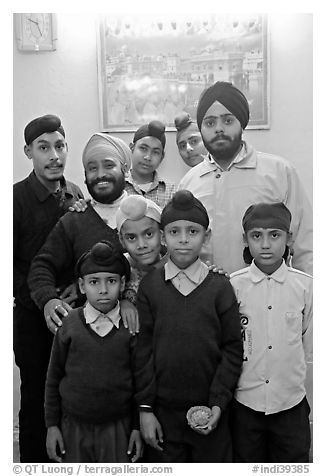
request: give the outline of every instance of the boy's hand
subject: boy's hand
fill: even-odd
[[[44,315],[48,329],[54,334],[57,332],[58,328],[62,326],[62,321],[59,316],[64,317],[68,316],[68,311],[72,310],[71,306],[58,298],[55,298],[48,301],[44,308]]]
[[[210,263],[211,262],[207,260],[205,263],[209,270],[210,271],[214,271],[212,272],[217,273],[223,275],[228,278],[230,278],[229,274],[221,267],[218,266]]]
[[[49,427],[47,431],[46,446],[48,457],[52,460],[58,462],[62,462],[62,460],[61,456],[57,455],[56,451],[57,449],[57,444],[59,447],[60,453],[61,455],[65,454],[64,444],[61,431],[60,430],[57,426],[51,426],[53,427]]]
[[[163,451],[163,448],[158,444],[163,442],[163,433],[162,428],[154,413],[150,412],[146,412],[140,411],[140,425],[141,433],[146,443],[154,448],[159,451]]]
[[[129,329],[130,334],[134,335],[139,332],[139,322],[138,313],[136,308],[130,301],[126,299],[122,299],[120,302],[120,315],[121,315],[124,326]]]
[[[143,454],[143,442],[139,430],[134,430],[131,432],[127,453],[129,455],[131,455],[135,447],[135,452],[134,456],[132,456],[131,460],[132,462],[136,462]]]
[[[221,414],[221,409],[217,406],[213,406],[212,409],[212,415],[208,422],[206,427],[204,428],[199,428],[191,427],[192,429],[198,433],[203,435],[207,435],[217,427]]]
[[[86,210],[87,206],[88,205],[86,200],[84,199],[78,199],[73,205],[68,208],[69,211],[83,212]]]

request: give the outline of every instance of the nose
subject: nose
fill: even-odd
[[[108,290],[107,291],[107,286],[105,282],[101,282],[103,283],[100,283],[99,290],[99,294],[106,294]]]
[[[189,152],[193,151],[193,147],[187,142],[187,151]]]
[[[59,159],[59,155],[57,150],[55,149],[57,148],[52,148],[51,153],[51,159],[52,161],[57,160]]]
[[[270,247],[270,241],[268,237],[266,235],[264,238],[263,236],[262,244],[262,248],[265,249],[269,249]]]
[[[146,242],[143,237],[139,237],[137,244],[137,248],[140,249],[145,248],[146,246]]]
[[[224,126],[223,122],[221,118],[217,118],[215,127],[215,131],[216,133],[220,132],[224,132]]]
[[[180,243],[187,243],[188,241],[188,236],[186,231],[184,230],[183,229],[180,233],[180,235],[179,239]]]

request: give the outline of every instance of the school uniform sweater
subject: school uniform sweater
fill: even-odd
[[[55,335],[47,376],[45,395],[45,418],[47,427],[60,424],[61,415],[66,413],[79,420],[94,423],[103,423],[117,420],[128,415],[132,416],[132,412],[134,388],[132,367],[133,367],[135,343],[136,338],[131,336],[128,330],[120,323],[118,330],[115,326],[107,335],[101,337],[92,330],[85,320],[83,308],[71,310],[67,318],[63,320],[63,325]]]
[[[49,235],[46,241],[32,262],[28,279],[28,283],[31,291],[31,295],[38,307],[42,310],[47,302],[51,299],[58,298],[59,294],[57,291],[58,286],[64,287],[72,282],[74,268],[78,259],[81,255],[99,241],[104,240],[108,240],[122,249],[117,233],[117,230],[110,227],[102,220],[91,205],[88,206],[84,213],[69,212],[60,219]]]
[[[164,279],[164,269],[157,269],[150,272],[140,283],[137,305],[139,314],[141,331],[138,337],[136,353],[136,398],[138,405],[160,405],[171,408],[188,410],[192,405],[217,405],[223,410],[230,400],[241,371],[242,361],[242,347],[238,307],[234,293],[228,279],[223,276],[210,272],[201,284],[187,296],[182,295],[171,282]]]

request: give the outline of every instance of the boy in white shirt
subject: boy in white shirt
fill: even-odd
[[[306,374],[306,364],[312,357],[312,276],[287,266],[284,261],[288,253],[292,238],[290,233],[291,213],[283,203],[266,204],[260,203],[249,207],[243,216],[244,241],[247,246],[244,251],[244,260],[251,265],[231,274],[231,281],[239,303],[244,346],[243,369],[236,389],[233,413],[233,448],[236,462],[291,462],[296,463],[309,461],[310,436],[309,417],[310,408],[306,398],[305,384]]]

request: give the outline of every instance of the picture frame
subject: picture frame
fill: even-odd
[[[174,130],[174,117],[182,111],[186,111],[195,119],[199,96],[204,89],[217,81],[230,81],[243,92],[247,98],[250,106],[250,120],[247,129],[269,129],[269,41],[268,18],[266,14],[209,14],[184,17],[148,15],[139,17],[128,15],[100,15],[98,23],[98,64],[99,100],[102,130],[107,132],[122,131],[134,131],[141,125],[155,119],[161,120],[166,126],[167,131]]]

